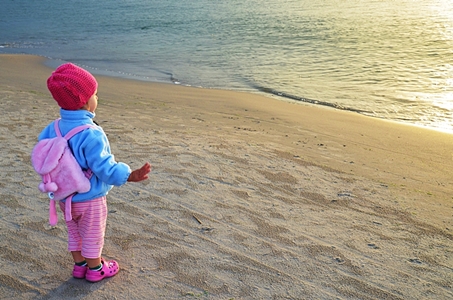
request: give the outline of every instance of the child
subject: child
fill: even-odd
[[[90,128],[79,133],[69,140],[69,144],[77,161],[84,171],[90,169],[93,174],[90,180],[91,188],[88,192],[75,194],[72,200],[72,220],[66,222],[68,230],[68,249],[72,254],[74,260],[73,277],[78,278],[85,278],[91,282],[96,282],[108,277],[118,274],[119,266],[115,260],[106,261],[101,257],[104,241],[107,213],[106,195],[113,186],[124,185],[127,181],[136,182],[148,179],[148,174],[151,170],[151,165],[147,162],[139,169],[132,171],[128,165],[114,160],[107,137],[101,127],[94,124],[93,120],[98,103],[97,90],[98,84],[95,78],[87,71],[71,63],[66,63],[57,68],[47,80],[48,89],[60,107],[61,119],[59,123],[60,130],[63,136],[76,126],[88,124],[93,125],[97,128]],[[40,134],[37,140],[56,137],[53,121]],[[61,210],[65,212],[65,201],[61,200],[60,205]]]

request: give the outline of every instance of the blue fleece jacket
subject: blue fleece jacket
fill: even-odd
[[[70,139],[69,144],[77,161],[84,170],[91,169],[93,175],[90,180],[91,184],[91,189],[86,193],[79,193],[74,196],[72,202],[85,202],[106,195],[113,186],[119,186],[125,184],[131,172],[130,167],[126,164],[120,162],[116,162],[111,152],[110,146],[107,137],[101,127],[94,124],[93,119],[95,114],[85,110],[72,111],[60,109],[61,119],[59,123],[59,127],[63,136],[75,127],[82,125],[91,124],[98,128],[90,128],[79,133]],[[56,137],[56,133],[54,129],[54,122],[52,122],[38,135],[38,140]]]

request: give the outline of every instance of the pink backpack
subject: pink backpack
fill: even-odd
[[[42,140],[38,142],[32,150],[31,159],[32,164],[36,172],[42,177],[42,181],[38,187],[41,192],[47,193],[50,199],[49,218],[49,222],[51,226],[56,226],[58,219],[55,202],[66,198],[65,209],[65,220],[69,221],[72,219],[71,208],[72,197],[77,193],[84,193],[90,191],[90,183],[89,179],[92,174],[91,170],[83,171],[73,155],[68,143],[69,139],[78,133],[88,128],[96,128],[92,125],[83,125],[74,128],[63,137],[59,129],[59,118],[54,123],[55,130],[57,137]]]

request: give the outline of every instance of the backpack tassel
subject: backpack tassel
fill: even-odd
[[[50,200],[49,215],[49,224],[52,226],[56,226],[58,222],[58,216],[56,210],[56,201],[52,199]]]
[[[68,196],[65,202],[65,220],[67,221],[71,221],[72,219],[72,199],[74,195],[73,193],[72,195]]]

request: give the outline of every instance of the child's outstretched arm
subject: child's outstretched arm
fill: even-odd
[[[148,179],[148,172],[149,174],[151,170],[151,166],[149,162],[146,162],[142,167],[131,172],[127,181],[132,182],[137,182],[142,181]]]

